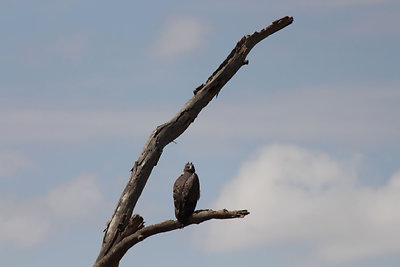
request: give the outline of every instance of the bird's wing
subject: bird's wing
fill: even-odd
[[[200,196],[200,185],[198,176],[195,172],[192,176],[193,182],[193,194],[197,196],[197,199],[195,200],[199,200]]]
[[[185,184],[185,187],[183,191],[184,192],[183,196],[184,200],[197,201],[200,197],[200,186],[198,177],[196,173],[194,173],[190,175]]]
[[[185,185],[187,181],[187,176],[189,176],[185,173],[178,177],[174,184],[173,191],[173,197],[176,203],[177,202],[182,201],[184,198],[184,191]]]

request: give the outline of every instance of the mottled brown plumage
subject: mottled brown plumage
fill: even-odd
[[[195,171],[194,165],[188,162],[185,166],[183,174],[178,177],[174,184],[173,190],[173,194],[175,209],[175,215],[178,221],[185,224],[188,219],[193,213],[195,209],[197,202],[200,197],[200,186],[198,177]]]

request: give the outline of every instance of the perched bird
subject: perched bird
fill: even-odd
[[[178,177],[174,184],[173,189],[173,194],[175,210],[175,215],[178,221],[184,224],[193,213],[195,209],[197,202],[200,197],[200,186],[198,177],[195,172],[195,168],[193,164],[188,162],[185,165],[183,174]]]

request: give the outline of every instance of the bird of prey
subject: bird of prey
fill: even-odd
[[[195,209],[197,202],[200,197],[200,186],[198,177],[195,172],[195,168],[193,164],[188,162],[185,165],[183,174],[180,175],[175,182],[173,188],[173,194],[175,210],[175,215],[178,221],[184,224],[186,223],[188,219],[193,213]]]

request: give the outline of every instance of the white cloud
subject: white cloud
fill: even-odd
[[[7,110],[1,112],[0,123],[3,127],[0,142],[58,142],[81,141],[92,140],[96,138],[113,138],[141,136],[149,134],[155,127],[158,121],[166,116],[162,111],[143,110],[139,111],[90,110],[70,110],[38,109]]]
[[[258,92],[254,92],[255,97],[247,97],[229,105],[222,103],[215,107],[212,113],[205,114],[200,124],[195,125],[194,134],[206,137],[236,138],[274,140],[332,142],[355,146],[372,146],[386,144],[400,144],[400,121],[397,116],[400,112],[400,84],[395,84],[391,86],[331,86],[324,88],[309,88],[286,90],[262,95]]]
[[[400,121],[397,116],[400,112],[400,83],[389,86],[334,86],[285,90],[271,93],[247,92],[245,98],[240,96],[233,100],[229,99],[206,108],[209,112],[202,113],[190,128],[189,138],[199,139],[210,138],[217,141],[234,139],[249,140],[276,140],[294,142],[319,142],[332,143],[355,147],[370,147],[388,144],[396,147],[400,142]],[[71,142],[110,138],[123,138],[146,137],[155,127],[170,119],[177,107],[164,106],[157,109],[108,110],[26,109],[1,111],[0,123],[3,127],[0,142],[8,143],[17,142]]]
[[[188,54],[202,48],[205,44],[205,40],[206,36],[209,31],[209,26],[207,22],[197,18],[185,16],[176,16],[167,20],[155,44],[156,55],[165,59],[174,59],[180,56]]]
[[[33,246],[42,242],[55,228],[59,227],[65,223],[69,223],[84,219],[94,214],[96,208],[100,204],[101,200],[100,186],[94,176],[90,175],[84,175],[78,177],[67,183],[58,186],[43,196],[26,199],[20,196],[6,196],[1,198],[0,205],[0,245],[24,247]]]
[[[400,215],[397,211],[400,204],[400,172],[393,175],[386,184],[378,188],[374,188],[361,185],[357,172],[358,158],[346,163],[320,152],[289,145],[270,145],[261,150],[257,155],[242,166],[236,178],[226,185],[212,207],[216,209],[224,208],[233,209],[249,209],[251,213],[246,219],[220,223],[211,223],[198,229],[207,249],[218,251],[228,251],[262,245],[270,246],[281,245],[295,245],[311,249],[314,259],[321,260],[327,263],[335,263],[380,256],[393,253],[400,253]]]
[[[22,154],[15,151],[7,150],[3,150],[1,151],[0,152],[0,178],[3,177],[11,176],[12,175],[16,172],[20,170],[34,166],[34,164],[32,160],[26,156]]]

